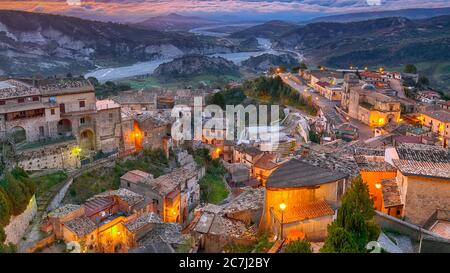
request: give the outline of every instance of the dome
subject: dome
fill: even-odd
[[[363,90],[372,91],[372,90],[376,90],[376,87],[374,85],[370,84],[364,84],[362,87]]]

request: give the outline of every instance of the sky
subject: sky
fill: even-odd
[[[0,9],[13,9],[40,12],[56,13],[76,16],[88,19],[93,19],[124,22],[137,22],[159,14],[176,13],[187,15],[194,15],[213,18],[221,20],[263,20],[280,19],[300,21],[323,15],[361,11],[382,10],[390,10],[406,8],[435,7],[450,7],[450,0],[320,0],[85,0],[48,0],[44,1],[28,0],[0,0]]]

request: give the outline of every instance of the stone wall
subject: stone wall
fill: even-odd
[[[4,228],[6,236],[6,243],[10,243],[17,244],[21,240],[25,233],[30,223],[33,219],[36,214],[37,210],[37,206],[35,196],[33,196],[25,211],[21,215],[14,216],[10,219],[10,223]]]

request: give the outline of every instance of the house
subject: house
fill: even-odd
[[[253,176],[259,181],[261,182],[262,186],[265,186],[268,179],[273,172],[284,162],[278,159],[276,155],[271,153],[264,153],[264,155],[257,160],[253,166],[251,171]]]
[[[397,168],[397,173],[396,178],[382,181],[383,199],[385,203],[391,204],[393,209],[401,213],[399,216],[404,218],[408,222],[421,226],[425,224],[430,217],[438,210],[450,210],[450,154],[449,150],[435,146],[419,144],[403,144],[393,148],[386,149],[385,160]]]
[[[107,253],[126,252],[131,248],[135,246],[137,239],[147,232],[152,229],[154,224],[160,222],[159,217],[150,211],[151,208],[145,197],[125,189],[118,189],[120,190],[106,192],[95,196],[89,199],[82,205],[64,205],[49,213],[46,221],[57,240],[62,240],[68,243],[79,242],[82,252],[103,252]]]
[[[348,113],[349,116],[373,127],[380,127],[392,122],[399,122],[401,109],[399,101],[393,98],[383,94],[377,91],[375,85],[367,84],[351,87],[349,92]]]
[[[78,168],[80,159],[91,156],[97,152],[110,153],[121,149],[121,123],[120,106],[109,100],[97,101],[93,86],[86,80],[78,78],[37,80],[36,79],[9,79],[0,81],[0,138],[15,145],[17,149],[22,150],[24,155],[17,163],[26,170],[35,170],[57,168]],[[34,149],[30,153],[26,153],[26,149]],[[40,157],[39,152],[46,155]],[[47,149],[46,145],[53,145]]]
[[[327,227],[333,220],[340,203],[340,199],[346,188],[349,175],[344,173],[314,165],[296,158],[292,158],[289,162],[285,163],[272,173],[267,181],[266,186],[265,202],[263,215],[261,221],[260,229],[264,230],[268,230],[281,237],[289,240],[304,237],[311,241],[318,241],[322,240],[326,237]]]
[[[131,90],[127,91],[119,92],[117,96],[112,97],[112,101],[113,100],[120,104],[122,108],[135,111],[147,111],[156,110],[156,93],[149,91],[141,91]]]
[[[256,147],[242,144],[234,147],[233,156],[233,162],[238,163],[242,163],[246,165],[249,169],[252,169],[252,167],[256,162],[264,153]]]
[[[441,94],[438,93],[438,92],[430,90],[425,90],[427,91],[419,91],[417,97],[418,100],[425,103],[433,104],[441,100],[442,98]]]
[[[428,128],[433,132],[438,135],[440,141],[444,147],[448,147],[450,144],[450,111],[443,109],[440,108],[436,109],[429,109],[421,112],[419,119],[422,125]]]
[[[121,177],[121,186],[129,190],[142,194],[152,202],[151,211],[159,215],[163,222],[173,222],[185,225],[188,221],[188,214],[198,203],[200,199],[200,190],[198,182],[204,175],[204,169],[197,169],[195,163],[190,163],[175,170],[170,173],[155,178],[150,174],[135,170],[128,172]]]
[[[367,184],[369,191],[370,196],[374,203],[375,209],[382,212],[386,213],[392,216],[398,216],[395,210],[390,211],[391,205],[393,203],[387,203],[383,202],[383,195],[382,190],[382,185],[383,181],[395,178],[397,174],[397,169],[392,165],[384,161],[384,154],[381,156],[372,156],[358,155],[354,157],[359,169],[362,180]]]

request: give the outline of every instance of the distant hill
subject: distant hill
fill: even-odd
[[[0,74],[15,75],[77,73],[81,73],[98,65],[111,66],[150,60],[162,57],[172,57],[187,54],[202,54],[226,53],[237,50],[214,39],[206,39],[192,34],[165,32],[135,28],[128,25],[85,20],[73,17],[15,11],[0,11]]]
[[[206,26],[212,26],[218,24],[218,21],[209,20],[198,17],[180,15],[175,13],[172,13],[167,15],[156,16],[135,24],[132,26],[149,29],[153,29],[163,31],[187,31],[196,28]]]
[[[248,38],[252,37],[261,38],[267,38],[269,39],[276,38],[283,34],[283,32],[298,29],[298,25],[291,23],[283,21],[277,20],[273,20],[259,25],[253,26],[243,30],[232,33],[229,37],[232,38]]]
[[[154,71],[153,75],[161,79],[170,80],[176,80],[185,78],[189,78],[201,75],[239,75],[239,67],[232,62],[220,57],[211,57],[200,55],[189,55],[177,58],[170,62],[162,64]]]
[[[320,22],[352,22],[391,17],[404,17],[410,19],[425,19],[427,18],[445,15],[450,15],[450,7],[448,8],[423,8],[409,9],[393,10],[379,11],[365,12],[351,13],[341,14],[326,16],[315,18],[311,20],[300,22],[304,24]]]
[[[280,66],[282,65],[288,68],[291,68],[299,64],[297,60],[291,56],[287,54],[278,55],[268,54],[263,54],[258,56],[252,57],[242,62],[242,66],[252,71],[257,72],[261,72],[268,71],[272,67]]]
[[[347,67],[351,65],[360,67],[371,66],[401,67],[408,63],[417,64],[424,67],[434,66],[442,68],[438,74],[429,69],[428,76],[434,78],[433,84],[438,84],[439,88],[448,89],[450,81],[450,34],[450,15],[446,15],[427,19],[413,20],[401,17],[394,17],[346,23],[325,22],[308,24],[294,29],[280,30],[281,34],[273,43],[274,47],[301,51],[310,63],[325,65],[331,67]]]

